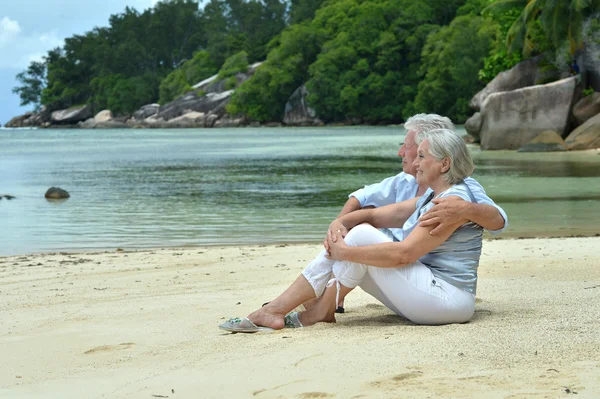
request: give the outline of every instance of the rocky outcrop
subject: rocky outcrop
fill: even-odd
[[[224,108],[229,102],[234,90],[230,90],[220,93],[209,93],[203,96],[199,97],[193,92],[187,94],[177,99],[172,102],[160,107],[157,118],[161,118],[167,121],[180,116],[191,111],[207,113],[216,109],[222,109],[224,113]]]
[[[61,188],[57,187],[50,187],[45,194],[45,198],[50,199],[65,199],[70,197],[70,194],[65,190]]]
[[[183,128],[190,127],[204,127],[205,117],[205,113],[197,112],[192,111],[184,114],[176,118],[174,118],[165,123],[165,126],[172,127],[179,127]]]
[[[481,129],[482,123],[481,112],[477,112],[467,120],[464,125],[465,129],[469,135],[473,137],[473,142],[480,142],[480,138],[479,134]]]
[[[570,133],[565,141],[568,149],[571,150],[582,150],[600,148],[600,113],[590,119]]]
[[[97,113],[94,117],[94,121],[97,123],[105,122],[109,121],[113,119],[113,116],[112,111],[108,110],[104,110]]]
[[[158,113],[160,106],[159,104],[149,104],[142,106],[138,111],[134,112],[133,117],[136,120],[140,121],[152,116]]]
[[[78,106],[69,108],[70,109],[56,111],[52,112],[51,117],[51,122],[54,124],[75,124],[86,120],[92,117],[92,110],[90,106],[86,105],[82,106]]]
[[[481,144],[481,149],[518,149],[546,130],[552,130],[563,136],[567,131],[570,113],[573,105],[576,91],[576,78],[572,77],[552,83],[524,88],[512,91],[493,93],[488,96],[482,104],[481,116],[483,121],[480,132]]]
[[[5,125],[5,127],[10,128],[17,128],[26,127],[30,126],[30,125],[26,123],[33,114],[32,112],[28,112],[24,114],[19,116],[14,117],[8,121]]]
[[[582,124],[594,116],[600,113],[600,92],[595,92],[578,101],[573,110],[573,115],[578,125]]]
[[[535,85],[539,78],[538,67],[540,57],[535,58],[523,61],[506,71],[501,72],[478,93],[472,98],[469,104],[472,109],[481,110],[482,105],[488,96],[494,93],[517,90],[526,87]]]
[[[532,140],[518,149],[518,152],[542,152],[565,151],[568,149],[564,141],[559,134],[554,131],[545,131],[537,136]]]
[[[322,121],[316,117],[316,113],[314,109],[308,106],[306,99],[309,93],[305,85],[300,85],[292,94],[290,98],[285,105],[283,121],[284,125],[301,126],[314,126],[323,125]]]
[[[248,124],[247,118],[243,117],[235,117],[227,115],[215,121],[213,127],[219,127],[223,128],[230,127],[238,127],[243,126]]]

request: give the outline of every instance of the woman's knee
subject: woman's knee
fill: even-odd
[[[344,239],[347,245],[354,246],[370,245],[387,241],[391,241],[387,236],[371,225],[366,223],[363,223],[352,228],[348,233]]]

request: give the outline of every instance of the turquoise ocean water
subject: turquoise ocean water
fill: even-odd
[[[0,129],[0,194],[15,195],[16,200],[0,200],[0,255],[91,249],[137,248],[217,244],[288,242],[318,242],[346,199],[348,193],[401,171],[400,161],[396,154],[403,130],[398,127],[337,127],[333,128],[252,128],[230,129],[124,130],[23,130]],[[600,156],[593,153],[527,154],[512,152],[481,152],[474,146],[472,152],[477,168],[474,176],[509,214],[510,226],[504,237],[600,234]],[[72,197],[65,201],[48,201],[42,196],[50,186],[59,186],[69,191]]]

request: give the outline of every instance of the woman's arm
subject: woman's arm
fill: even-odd
[[[437,235],[430,235],[430,231],[434,228],[432,226],[424,227],[417,226],[402,242],[393,242],[364,246],[348,246],[341,237],[335,241],[329,241],[330,251],[329,259],[347,261],[386,268],[395,268],[405,266],[414,262],[437,247],[448,239],[453,232],[464,223],[461,221],[447,228]]]

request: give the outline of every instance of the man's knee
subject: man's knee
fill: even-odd
[[[346,244],[352,246],[370,245],[376,243],[382,242],[380,235],[386,236],[377,229],[371,225],[367,223],[363,223],[352,228],[346,236],[345,239]]]

